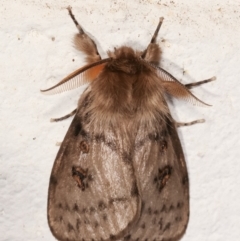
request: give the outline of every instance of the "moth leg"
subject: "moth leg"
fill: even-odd
[[[179,122],[175,121],[175,124],[177,128],[180,127],[184,126],[188,126],[200,123],[204,123],[206,121],[204,119],[201,119],[197,120],[189,122]]]
[[[214,77],[204,80],[193,83],[186,84],[185,87],[188,87],[186,88],[190,89],[197,86],[210,82],[217,79],[216,78],[214,75]],[[185,122],[179,122],[175,121],[176,128],[177,127],[188,126],[200,123],[204,123],[206,121],[203,119],[198,119],[200,120],[196,120],[191,122],[183,123]]]
[[[153,64],[157,65],[159,64],[160,54],[161,56],[161,51],[159,46],[156,42],[158,34],[164,18],[162,17],[160,17],[159,22],[156,29],[148,46],[147,49],[145,49],[141,55],[142,58]]]
[[[56,145],[57,146],[61,146],[62,142],[56,142],[55,146]]]
[[[58,118],[52,118],[51,117],[50,122],[56,122],[64,120],[76,114],[77,110],[78,109],[74,109],[72,112],[62,117]]]
[[[75,47],[80,51],[84,52],[87,56],[86,60],[87,60],[88,63],[93,63],[97,61],[101,60],[100,54],[99,54],[96,43],[86,34],[75,18],[71,10],[71,9],[70,5],[67,9],[71,18],[75,24],[79,32],[79,33],[75,35],[74,40]]]
[[[186,84],[185,87],[188,87],[186,88],[190,89],[203,84],[216,80],[216,79],[215,75],[214,77],[204,80],[193,83]]]

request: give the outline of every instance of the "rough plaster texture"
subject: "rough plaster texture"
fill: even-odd
[[[216,75],[217,81],[195,89],[194,93],[201,99],[213,105],[212,107],[195,107],[188,103],[176,102],[171,107],[174,118],[181,121],[205,118],[207,123],[179,129],[179,133],[185,154],[190,176],[191,215],[189,225],[183,241],[238,241],[240,236],[240,160],[239,130],[240,96],[239,80],[240,72],[239,64],[240,54],[239,11],[240,1],[214,0],[191,0],[169,1],[165,0],[113,1],[97,1],[51,0],[47,1],[27,0],[1,0],[0,7],[0,137],[0,241],[55,240],[48,229],[46,210],[49,175],[58,149],[54,143],[62,140],[70,124],[71,119],[58,123],[50,123],[49,118],[62,116],[75,108],[82,88],[56,96],[44,96],[38,91],[56,83],[72,71],[83,65],[83,56],[73,48],[72,37],[77,31],[67,13],[66,6],[71,5],[78,20],[97,42],[102,55],[110,48],[124,44],[142,49],[149,41],[161,15],[165,17],[159,40],[163,51],[162,66],[185,83],[204,79]]]

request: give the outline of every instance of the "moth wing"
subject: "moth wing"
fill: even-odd
[[[130,232],[131,240],[155,240],[174,241],[179,239],[185,231],[189,217],[189,190],[187,169],[181,145],[173,121],[168,119],[159,124],[160,128],[150,130],[146,128],[141,127],[136,139],[135,150],[135,154],[133,160],[137,177],[140,195],[142,198],[142,206],[140,218],[136,227]]]
[[[69,240],[73,241],[86,240],[115,240],[121,237],[131,229],[131,227],[139,217],[140,213],[140,203],[139,198],[135,191],[136,185],[133,176],[134,175],[133,166],[126,166],[121,159],[120,151],[121,147],[117,143],[117,137],[113,129],[109,128],[104,130],[105,137],[93,124],[89,124],[85,108],[88,103],[89,94],[85,93],[81,99],[82,103],[79,108],[66,135],[55,160],[50,180],[48,202],[48,219],[50,228],[55,237],[59,240],[64,241]]]

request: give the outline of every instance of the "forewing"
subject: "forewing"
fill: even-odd
[[[134,224],[139,217],[140,213],[140,206],[139,197],[136,188],[133,165],[126,165],[122,160],[122,142],[119,138],[118,134],[110,127],[101,132],[94,122],[88,121],[92,118],[85,110],[91,96],[91,92],[86,92],[80,100],[80,106],[74,119],[59,150],[53,167],[50,180],[48,202],[48,219],[51,230],[56,238],[61,241],[98,240],[115,240],[125,235]]]
[[[132,240],[137,240],[141,241],[148,240],[155,240],[174,241],[179,239],[185,231],[188,222],[189,214],[189,196],[188,177],[186,165],[183,154],[182,149],[173,121],[167,119],[159,123],[159,128],[150,129],[143,126],[139,128],[138,134],[136,139],[134,155],[133,161],[138,182],[140,196],[142,197],[142,206],[141,215],[138,223],[135,227],[129,234]]]

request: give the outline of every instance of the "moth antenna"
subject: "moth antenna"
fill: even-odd
[[[155,31],[150,43],[156,43],[156,41],[159,31],[164,19],[163,17],[160,17],[158,25]]]
[[[199,99],[188,90],[188,89],[189,88],[184,85],[173,76],[165,70],[160,67],[155,66],[151,65],[152,66],[156,69],[157,69],[157,74],[161,80],[167,94],[176,98],[182,99],[192,103],[192,104],[196,105],[207,106],[212,106],[204,102]],[[204,80],[203,82],[205,83],[214,80],[214,76],[213,79]]]
[[[103,69],[105,65],[111,58],[108,58],[101,60],[92,64],[87,65],[75,71],[66,77],[57,84],[50,88],[40,91],[46,94],[55,94],[70,90],[81,86],[92,81],[97,78],[100,73]]]
[[[75,48],[80,51],[84,52],[87,56],[86,61],[87,59],[87,63],[92,63],[101,60],[101,57],[98,51],[97,46],[93,39],[90,38],[84,31],[76,19],[71,10],[71,9],[70,5],[67,9],[71,18],[76,26],[79,32],[79,33],[75,35],[74,40]]]

